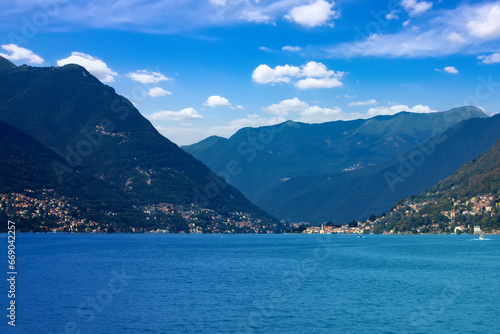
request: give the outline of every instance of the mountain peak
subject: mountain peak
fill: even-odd
[[[475,117],[485,118],[489,117],[484,111],[484,110],[478,107],[474,106],[463,106],[459,107],[456,107],[444,112],[444,114],[448,116],[450,115],[454,115],[463,117],[466,116],[466,118],[477,118]]]
[[[16,68],[17,66],[5,58],[1,56],[0,57],[0,70],[3,69],[9,69]]]

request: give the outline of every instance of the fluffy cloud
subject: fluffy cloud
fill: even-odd
[[[271,105],[262,109],[266,112],[281,117],[287,116],[297,121],[309,123],[318,123],[343,119],[347,119],[350,117],[343,113],[341,108],[337,107],[329,108],[322,108],[316,105],[315,106],[311,106],[307,103],[296,98],[284,100],[276,104]]]
[[[301,112],[300,111],[299,117],[295,120],[297,121],[309,123],[319,123],[340,120],[338,119],[342,119],[343,115],[342,109],[338,107],[330,108],[322,108],[318,106],[313,106],[307,108]]]
[[[443,69],[435,69],[435,71],[439,72],[443,72],[443,71],[447,73],[454,74],[458,74],[459,72],[455,67],[451,66],[448,66]]]
[[[367,112],[363,113],[358,112],[354,113],[349,113],[343,112],[341,108],[336,106],[328,108],[324,108],[316,105],[312,106],[305,102],[295,98],[282,101],[261,109],[271,114],[289,119],[309,123],[317,123],[341,120],[363,119],[381,115],[392,115],[404,111],[418,113],[436,112],[427,106],[417,105],[411,108],[406,105],[395,105],[384,107],[375,107],[369,108]],[[367,101],[350,103],[352,105],[361,106],[372,105],[378,103],[377,101],[372,99]]]
[[[408,112],[419,113],[426,113],[437,112],[431,109],[427,106],[417,105],[412,108],[406,105],[394,105],[387,107],[377,107],[369,109],[367,115],[370,117],[381,115],[393,115],[404,111]]]
[[[148,90],[148,96],[153,97],[158,97],[172,94],[171,92],[163,89],[164,88],[159,87],[155,87]]]
[[[210,96],[204,104],[210,107],[216,107],[227,106],[231,106],[231,104],[228,99],[225,98],[217,95],[213,96]]]
[[[0,56],[13,61],[22,60],[26,60],[32,64],[41,64],[45,61],[41,57],[37,55],[32,51],[18,46],[14,44],[8,44],[2,45],[2,49],[6,50],[9,54],[0,53]]]
[[[486,6],[478,10],[476,18],[469,21],[466,26],[470,34],[477,37],[487,39],[491,39],[500,37],[500,6],[496,4],[490,7]]]
[[[457,74],[460,72],[454,67],[452,66],[448,66],[444,68],[444,71],[451,74]]]
[[[291,9],[289,13],[283,17],[292,22],[294,22],[308,28],[311,28],[324,25],[328,25],[333,27],[334,25],[332,20],[340,17],[340,12],[333,10],[335,3],[322,0],[317,0],[307,5],[298,6]]]
[[[312,61],[300,67],[288,65],[281,66],[277,66],[273,69],[266,65],[260,65],[253,71],[252,76],[253,81],[260,84],[290,83],[293,80],[295,86],[300,89],[321,88],[329,88],[342,86],[342,82],[340,81],[345,74],[345,72],[329,70],[324,64]]]
[[[399,20],[399,16],[397,14],[397,10],[393,10],[385,16],[385,19],[388,20]]]
[[[173,79],[165,77],[163,74],[156,72],[149,72],[146,70],[139,70],[134,72],[129,72],[129,73],[125,75],[131,79],[131,80],[139,82],[145,84],[156,84],[162,81],[173,80]]]
[[[487,55],[489,56],[483,55],[479,56],[478,59],[483,61],[482,62],[482,63],[487,64],[500,63],[500,53],[493,53],[495,54]]]
[[[291,52],[300,52],[302,50],[301,47],[297,46],[291,47],[293,46],[284,46],[282,49],[282,51]]]
[[[421,1],[415,0],[402,0],[401,2],[401,6],[403,6],[410,16],[417,16],[424,13],[432,8],[433,4],[432,2]]]
[[[63,66],[69,64],[77,64],[85,68],[89,72],[96,77],[103,83],[110,83],[115,81],[114,76],[119,75],[109,68],[106,63],[99,59],[90,55],[78,52],[72,52],[71,56],[67,58],[58,60],[57,63],[58,66]]]
[[[309,107],[309,105],[295,97],[296,98],[284,100],[276,104],[271,105],[267,107],[263,108],[263,110],[271,114],[279,116],[285,116],[294,113],[302,111]]]
[[[150,115],[146,115],[144,116],[151,120],[164,121],[183,121],[193,119],[199,119],[203,118],[195,109],[191,108],[186,108],[177,112],[175,111],[159,111],[154,113]]]
[[[374,99],[372,99],[365,101],[361,101],[353,102],[349,103],[349,106],[364,106],[378,104],[379,102]]]
[[[272,83],[272,84],[281,82],[288,83],[291,81],[291,77],[297,76],[300,72],[300,68],[293,66],[288,65],[282,66],[277,66],[273,69],[267,65],[261,64],[253,71],[252,76],[253,81],[261,84],[265,84]]]

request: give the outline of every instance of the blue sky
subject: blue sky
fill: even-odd
[[[370,117],[402,111],[423,112],[443,111],[460,105],[477,105],[491,115],[500,112],[500,1],[431,1],[411,0],[383,1],[349,0],[330,1],[324,0],[181,0],[174,1],[124,0],[95,0],[89,1],[51,0],[42,5],[36,0],[22,0],[15,3],[0,1],[0,54],[19,65],[46,66],[61,66],[68,63],[79,63],[103,82],[131,100],[163,135],[180,145],[191,144],[212,135],[228,137],[244,126],[262,126],[293,120],[312,123]]]

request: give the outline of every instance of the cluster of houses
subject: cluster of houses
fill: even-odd
[[[489,195],[484,195],[480,196],[475,196],[465,199],[458,199],[450,198],[443,202],[439,203],[435,201],[413,202],[408,201],[395,206],[394,211],[408,218],[420,215],[423,219],[429,217],[428,208],[440,204],[445,210],[439,211],[440,215],[448,219],[447,225],[444,229],[449,232],[460,233],[464,232],[471,233],[480,234],[484,233],[481,227],[478,223],[480,219],[494,217],[500,214],[500,203],[495,196]],[[435,231],[440,232],[444,228],[436,222],[434,222],[428,226]],[[429,230],[422,227],[414,230],[419,233],[423,230]],[[497,230],[491,230],[491,225],[488,233],[497,233]],[[433,212],[431,208],[430,212]]]
[[[281,232],[285,230],[276,223],[272,223],[266,222],[261,219],[255,217],[251,214],[243,212],[232,212],[225,215],[220,214],[210,209],[198,207],[194,205],[178,205],[167,203],[159,203],[161,204],[145,206],[144,211],[150,220],[158,220],[160,213],[169,217],[177,216],[182,218],[188,225],[189,229],[189,233],[266,233]],[[168,230],[150,230],[151,233],[168,233]]]
[[[75,232],[79,231],[92,232],[100,232],[99,223],[83,218],[74,217],[81,213],[79,208],[71,205],[68,198],[64,196],[58,196],[53,189],[44,189],[37,191],[25,189],[25,194],[18,193],[0,194],[0,211],[5,211],[8,215],[22,219],[29,219],[38,221],[40,224],[38,229],[49,232]],[[49,220],[52,224],[47,223]]]
[[[50,232],[82,232],[95,233],[108,232],[110,225],[96,222],[82,217],[81,212],[85,213],[89,209],[79,208],[71,204],[71,199],[57,195],[53,189],[44,189],[37,191],[25,189],[24,194],[18,193],[0,194],[0,211],[6,212],[8,216],[14,219],[30,220],[36,222],[35,230]],[[141,208],[154,228],[140,227],[128,227],[126,231],[141,233],[147,232],[158,233],[171,233],[167,222],[174,217],[181,219],[189,229],[181,232],[200,233],[261,233],[284,232],[283,226],[275,222],[266,222],[248,213],[242,212],[232,212],[225,216],[206,208],[200,208],[193,205],[184,206],[166,203],[151,205]],[[115,212],[104,212],[108,216],[117,216]]]
[[[378,223],[379,219],[373,221],[359,222],[358,221],[357,226],[349,226],[353,224],[338,226],[331,226],[323,224],[319,226],[310,226],[305,229],[302,233],[309,234],[370,234],[372,231],[374,225]]]

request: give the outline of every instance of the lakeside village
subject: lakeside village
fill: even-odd
[[[72,200],[64,196],[58,196],[53,189],[45,189],[38,191],[26,189],[24,193],[0,194],[0,212],[6,214],[8,219],[20,220],[20,231],[25,232],[107,233],[114,232],[147,233],[281,233],[286,232],[312,234],[456,234],[466,233],[471,234],[500,234],[500,199],[496,196],[476,196],[463,200],[448,199],[444,201],[424,201],[420,202],[408,200],[395,206],[388,215],[383,214],[381,218],[373,215],[367,221],[353,221],[345,225],[337,225],[331,222],[315,226],[305,223],[282,224],[265,222],[247,213],[235,212],[225,215],[218,214],[212,210],[191,205],[185,206],[165,203],[140,207],[142,223],[132,226],[116,224],[119,219],[119,213],[109,211],[104,213],[104,222],[102,213],[97,215],[88,209],[80,208],[72,204]]]
[[[250,213],[238,212],[232,212],[225,215],[218,214],[212,210],[191,205],[185,206],[165,203],[140,207],[140,217],[142,221],[135,226],[129,226],[114,223],[119,219],[120,213],[110,211],[97,215],[89,209],[80,208],[72,204],[72,199],[62,196],[58,196],[53,189],[45,189],[38,191],[25,189],[24,194],[18,193],[0,194],[0,212],[6,214],[8,219],[16,219],[19,232],[59,232],[82,233],[105,233],[118,232],[141,233],[278,233],[287,231],[282,224],[270,223],[254,217]]]
[[[444,201],[429,201],[415,202],[411,200],[400,203],[393,208],[389,215],[380,217],[372,216],[366,221],[353,221],[347,225],[339,226],[330,222],[319,226],[308,226],[304,224],[294,224],[295,232],[310,234],[460,234],[464,233],[471,234],[500,234],[500,200],[497,196],[486,195],[482,196],[475,196],[462,200],[451,198]]]

